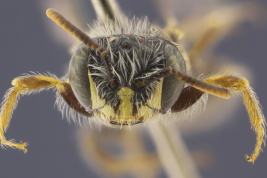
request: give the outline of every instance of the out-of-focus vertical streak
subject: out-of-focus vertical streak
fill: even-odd
[[[157,151],[159,155],[160,159],[167,174],[169,178],[200,178],[200,176],[187,148],[176,127],[172,125],[165,126],[161,122],[157,122],[152,124],[148,127],[151,135],[157,148]]]
[[[119,6],[116,0],[91,0],[92,3],[96,12],[98,19],[99,19],[104,23],[109,19],[115,21],[115,19],[119,17],[120,18],[124,16],[124,15]]]

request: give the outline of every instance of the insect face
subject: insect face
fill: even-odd
[[[102,47],[107,50],[106,55],[106,60],[102,57],[100,53],[85,46],[81,45],[73,56],[70,65],[69,80],[76,97],[86,110],[107,122],[114,124],[134,124],[139,123],[155,115],[159,112],[163,113],[170,109],[181,93],[184,84],[179,80],[173,76],[169,76],[164,78],[150,77],[165,68],[171,67],[181,71],[185,72],[185,67],[183,59],[177,48],[171,43],[165,40],[155,37],[146,37],[134,35],[115,35],[108,37],[101,37],[93,39]]]

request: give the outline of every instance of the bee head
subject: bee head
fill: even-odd
[[[140,36],[136,35],[115,35],[107,37],[100,37],[93,39],[104,49],[106,49],[104,58],[97,50],[93,50],[83,45],[79,48],[73,56],[71,61],[69,78],[72,88],[83,106],[91,112],[108,121],[109,123],[128,124],[138,123],[159,113],[156,111],[167,111],[172,106],[179,96],[184,84],[173,76],[161,78],[151,78],[149,77],[165,68],[172,67],[182,72],[186,71],[183,59],[177,48],[171,43],[161,38]],[[80,59],[76,58],[80,55]],[[76,73],[80,73],[79,77]],[[144,80],[146,78],[150,80]]]

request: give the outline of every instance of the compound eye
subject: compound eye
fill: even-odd
[[[123,41],[121,45],[123,49],[128,49],[132,48],[132,44],[127,40]]]
[[[177,100],[184,87],[184,83],[173,75],[169,75],[171,76],[164,77],[162,89],[162,95],[161,99],[162,103],[162,108],[164,109],[168,109],[172,107],[173,105]],[[186,72],[185,63],[183,57],[177,47],[170,43],[165,44],[164,53],[165,58],[166,68],[172,68],[184,73]]]

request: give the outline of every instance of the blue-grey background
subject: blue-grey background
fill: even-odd
[[[96,177],[80,157],[76,147],[75,132],[78,127],[73,124],[69,124],[54,107],[55,95],[52,91],[22,97],[15,112],[9,129],[6,134],[7,139],[16,139],[16,141],[24,140],[30,143],[28,148],[29,152],[25,155],[21,151],[15,150],[9,148],[5,150],[0,149],[0,178],[49,178],[58,177],[71,178]],[[5,91],[10,88],[12,79],[23,73],[31,71],[37,71],[43,73],[48,71],[59,76],[64,75],[64,70],[70,58],[70,56],[65,47],[56,43],[51,38],[43,21],[46,13],[41,11],[39,1],[27,0],[29,1],[5,0],[0,0],[0,95],[4,95]],[[207,147],[211,149],[216,158],[212,166],[207,169],[200,169],[201,175],[205,178],[238,178],[236,177],[248,178],[252,177],[259,178],[267,177],[267,148],[256,161],[254,165],[247,163],[243,157],[244,153],[251,153],[254,147],[255,140],[255,136],[250,127],[245,109],[241,106],[232,116],[233,122],[227,123],[219,129],[184,138],[190,150],[200,147]],[[258,27],[248,26],[244,35],[227,39],[222,42],[217,49],[222,53],[226,54],[232,57],[236,62],[249,67],[254,75],[253,86],[258,96],[263,107],[263,111],[267,116],[267,100],[266,95],[267,87],[266,80],[267,52],[266,48],[267,44],[267,23]],[[121,1],[124,10],[127,14],[140,16],[147,15],[155,22],[157,18],[155,8],[150,1]],[[90,14],[95,14],[89,2],[88,4],[88,10]],[[262,0],[261,2],[267,6],[267,1]],[[225,107],[221,106],[222,112]]]

